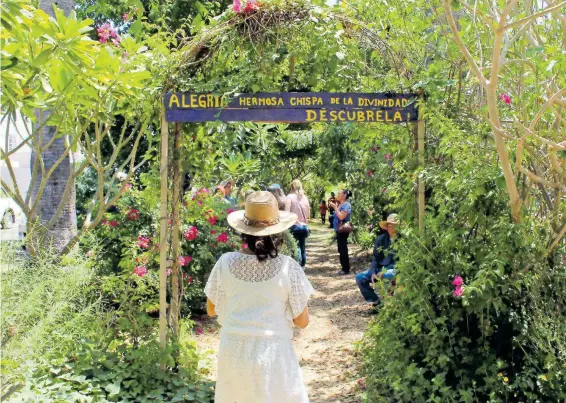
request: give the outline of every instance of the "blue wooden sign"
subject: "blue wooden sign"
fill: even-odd
[[[240,94],[232,98],[214,94],[178,93],[167,93],[164,98],[167,122],[242,121],[303,123],[316,122],[368,122],[401,123],[417,121],[418,115],[415,103],[416,96],[411,94],[373,93],[275,93]]]

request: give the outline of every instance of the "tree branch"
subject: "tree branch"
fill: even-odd
[[[539,183],[544,185],[548,187],[559,189],[562,187],[559,183],[549,181],[531,172],[523,167],[520,167],[520,172],[527,176],[528,178],[537,183]]]
[[[551,244],[546,253],[549,254],[553,249],[557,247],[559,243],[562,238],[566,233],[566,222],[565,222],[562,228],[555,238],[553,242]]]
[[[566,6],[566,1],[565,1],[544,9],[527,17],[514,21],[504,26],[502,29],[507,30],[514,27],[525,24],[542,16],[551,12],[559,9]]]
[[[482,74],[480,70],[465,44],[463,42],[458,32],[455,20],[454,20],[450,3],[450,0],[443,0],[442,3],[445,10],[445,14],[449,24],[450,29],[453,35],[455,41],[474,73],[480,82],[483,87],[487,86],[488,82],[484,75]]]

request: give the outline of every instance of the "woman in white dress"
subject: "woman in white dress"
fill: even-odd
[[[207,311],[210,316],[218,316],[218,321],[221,325],[215,403],[308,403],[308,397],[297,358],[292,345],[293,327],[305,328],[309,322],[307,302],[313,290],[300,265],[292,258],[278,253],[282,243],[281,233],[292,226],[297,221],[297,215],[279,210],[276,198],[270,192],[254,192],[246,198],[245,209],[231,213],[228,217],[228,224],[241,233],[249,248],[242,252],[232,252],[222,255],[212,270],[205,289],[207,297]]]

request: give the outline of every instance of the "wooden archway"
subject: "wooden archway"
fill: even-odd
[[[167,341],[167,303],[166,299],[167,279],[167,230],[169,217],[168,204],[168,179],[169,123],[175,122],[175,141],[173,152],[178,153],[178,136],[183,122],[240,121],[291,123],[309,123],[322,122],[333,123],[350,122],[361,123],[376,122],[388,124],[412,123],[417,133],[417,144],[419,168],[424,167],[424,152],[425,128],[423,118],[423,105],[416,94],[376,93],[276,93],[239,94],[231,100],[217,94],[169,93],[164,96],[161,117],[161,147],[160,174],[161,178],[160,253],[160,346],[165,349]],[[422,236],[424,233],[424,223],[425,203],[423,178],[419,178],[417,198],[419,229]],[[174,205],[172,214],[173,222],[173,265],[177,259],[175,245],[179,244],[178,207]],[[174,177],[173,192],[173,200],[177,200],[181,186],[179,174]],[[172,284],[174,293],[179,288]],[[174,271],[172,281],[177,280]],[[176,313],[179,307],[171,307]],[[179,298],[171,298],[178,303]]]

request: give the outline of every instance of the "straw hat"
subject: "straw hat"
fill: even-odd
[[[379,225],[382,229],[387,230],[387,228],[388,224],[397,225],[399,225],[399,219],[397,214],[393,213],[389,215],[385,221],[381,221],[379,224]]]
[[[263,191],[256,191],[248,196],[245,203],[245,210],[239,210],[231,213],[227,219],[229,225],[237,231],[241,233],[257,236],[265,236],[280,233],[294,225],[297,220],[297,214],[284,211],[279,211],[277,200],[274,195],[269,192]]]

